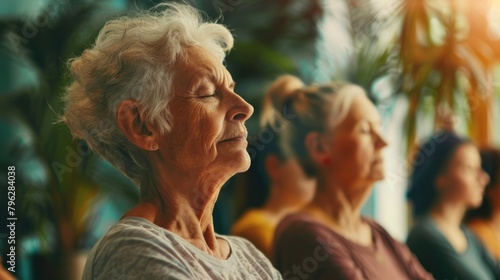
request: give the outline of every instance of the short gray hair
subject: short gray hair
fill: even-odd
[[[163,3],[150,10],[133,17],[122,17],[108,22],[99,33],[94,45],[88,49],[79,57],[71,59],[68,63],[74,79],[68,88],[64,98],[66,105],[62,119],[70,129],[73,136],[85,140],[92,150],[107,160],[143,188],[143,184],[149,184],[148,164],[139,147],[129,142],[118,127],[116,113],[118,105],[125,99],[136,99],[143,108],[146,121],[154,125],[163,134],[169,133],[173,124],[168,106],[172,96],[172,83],[176,68],[172,66],[179,60],[186,60],[186,47],[199,46],[223,61],[226,53],[233,47],[234,40],[229,30],[221,24],[204,21],[201,12],[187,5],[176,3]]]
[[[287,120],[288,124],[284,126],[283,133],[281,140],[284,153],[287,157],[296,157],[307,175],[311,177],[316,176],[316,168],[309,155],[305,145],[305,138],[309,133],[314,131],[322,133],[335,128],[346,118],[352,106],[353,101],[356,96],[366,96],[365,91],[359,86],[342,82],[334,82],[336,83],[321,84],[305,87],[295,91],[276,104],[277,110],[282,114],[281,118]]]

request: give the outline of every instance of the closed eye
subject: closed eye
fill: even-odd
[[[365,133],[368,134],[372,133],[372,129],[370,125],[368,123],[364,122],[359,126],[359,132],[365,134]]]
[[[213,94],[208,94],[200,96],[200,98],[206,98],[215,97],[216,93],[211,93]]]

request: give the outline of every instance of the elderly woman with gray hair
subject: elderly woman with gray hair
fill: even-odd
[[[296,157],[307,175],[317,179],[316,193],[312,201],[297,212],[282,219],[275,232],[273,249],[275,265],[282,272],[284,279],[398,279],[427,280],[433,277],[422,268],[418,261],[403,244],[392,238],[386,230],[374,221],[361,215],[361,208],[370,194],[374,183],[383,179],[385,175],[382,152],[387,143],[382,135],[379,113],[362,88],[353,84],[335,83],[306,87],[283,97],[280,102],[276,102],[276,112],[285,112],[292,116],[283,131],[283,145],[286,152]]]
[[[110,162],[140,186],[141,196],[138,205],[126,213],[93,248],[86,263],[83,279],[196,279],[282,279],[279,274],[261,252],[246,240],[236,237],[218,235],[214,231],[212,212],[221,187],[233,175],[247,170],[250,163],[247,147],[245,121],[253,114],[253,108],[234,92],[234,82],[222,63],[226,52],[233,47],[233,36],[223,25],[203,21],[198,11],[187,5],[169,3],[157,6],[155,10],[133,18],[126,17],[108,22],[99,34],[94,45],[69,63],[75,79],[67,91],[65,112],[63,118],[74,136],[86,140],[92,150]]]

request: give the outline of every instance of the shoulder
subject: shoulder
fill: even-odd
[[[426,217],[418,221],[411,229],[408,235],[407,243],[411,243],[415,241],[419,241],[424,240],[430,241],[438,239],[442,236],[439,231],[430,218]]]
[[[118,243],[123,244],[134,243],[147,242],[159,239],[160,235],[158,231],[154,228],[138,218],[128,218],[120,221],[111,227],[107,233],[101,238],[100,243],[97,249],[98,251],[106,249],[111,249]]]
[[[297,269],[302,269],[306,271],[299,275],[301,278],[306,276],[312,279],[362,279],[362,272],[356,264],[354,260],[355,253],[351,249],[349,243],[346,239],[306,214],[299,213],[288,216],[281,222],[276,231],[275,238],[273,259],[276,266],[282,273],[285,278],[295,274]]]
[[[363,219],[370,227],[372,231],[372,235],[377,236],[382,239],[383,243],[390,243],[389,245],[397,246],[394,248],[399,250],[399,246],[403,244],[402,243],[392,237],[388,231],[381,225],[371,218],[363,217]]]
[[[348,253],[345,243],[339,235],[324,225],[314,220],[313,218],[306,214],[300,213],[296,213],[288,216],[283,219],[278,226],[275,232],[275,241],[274,246],[275,252],[284,251],[292,251],[296,253],[301,252],[305,254],[309,254],[324,250],[332,257],[339,255],[343,256]]]
[[[140,218],[128,218],[120,221],[111,228],[101,240],[98,250],[119,250],[125,246],[132,245],[130,246],[155,247],[158,249],[174,246],[178,243],[174,234],[167,234],[166,232],[155,225],[147,221]]]
[[[266,215],[265,216],[265,212],[259,209],[251,209],[247,211],[237,220],[236,224],[240,222],[257,221],[264,220]]]
[[[422,262],[426,259],[436,259],[453,254],[454,251],[446,238],[439,230],[429,217],[420,221],[411,229],[406,241],[407,245],[410,249]]]
[[[378,224],[376,221],[371,218],[365,217],[363,217],[363,220],[369,225],[372,230],[378,233],[385,235],[390,235],[385,229],[382,225]]]
[[[186,278],[187,266],[182,257],[184,252],[178,248],[182,247],[174,235],[163,232],[153,224],[142,220],[138,218],[127,218],[112,226],[106,235],[99,240],[92,250],[86,265],[85,270],[86,274],[93,275],[91,279],[118,279],[118,276],[129,275],[131,276],[148,275],[153,278],[159,275],[166,276],[182,275]]]
[[[324,225],[316,221],[313,217],[308,214],[302,213],[296,213],[285,216],[279,223],[277,227],[277,231],[283,232],[296,231],[303,233],[314,231],[314,232],[318,231],[322,231],[322,229],[327,229]]]
[[[306,214],[300,213],[294,213],[296,214],[291,214],[282,219],[278,225],[275,232],[275,238],[283,238],[287,237],[302,238],[308,238],[308,237],[316,239],[317,236],[328,235],[329,229],[322,224],[314,220],[313,218]]]
[[[231,234],[240,235],[240,236],[253,235],[254,233],[258,234],[258,235],[268,231],[274,231],[275,223],[267,217],[267,216],[263,211],[257,210],[250,210],[237,220],[233,226],[231,230]]]

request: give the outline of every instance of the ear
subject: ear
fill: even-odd
[[[446,178],[444,174],[441,174],[437,176],[435,180],[435,185],[440,192],[446,188]]]
[[[153,151],[158,149],[157,138],[157,133],[145,120],[142,106],[135,100],[127,99],[120,103],[117,109],[116,116],[117,124],[127,139],[134,144],[144,150]]]
[[[312,160],[316,163],[320,165],[324,162],[325,158],[329,158],[331,156],[328,154],[329,150],[328,146],[324,143],[324,138],[320,133],[316,132],[311,132],[305,136],[305,146]]]
[[[264,161],[265,168],[268,175],[271,180],[275,180],[276,178],[280,177],[279,174],[280,168],[279,168],[281,164],[277,156],[271,154],[267,156],[266,157]]]

